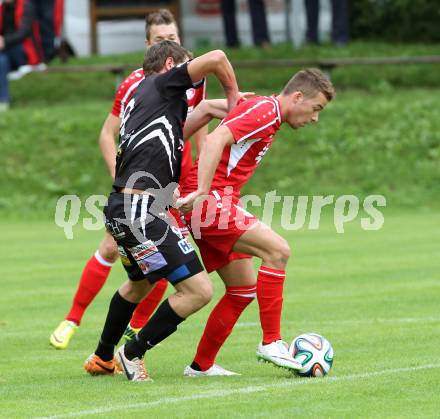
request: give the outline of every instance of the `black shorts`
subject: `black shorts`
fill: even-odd
[[[108,203],[104,210],[106,227],[117,243],[122,263],[130,279],[135,281],[147,278],[150,283],[154,283],[164,277],[172,284],[176,284],[202,271],[203,267],[193,247],[181,233],[179,228],[173,225],[168,216],[167,211],[159,212],[154,204],[154,197],[147,195],[126,194],[114,192],[109,196]]]

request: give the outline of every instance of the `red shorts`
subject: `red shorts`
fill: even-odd
[[[242,234],[258,222],[257,218],[242,208],[238,197],[221,194],[216,191],[211,191],[209,195],[209,199],[190,213],[185,215],[185,220],[198,247],[205,267],[208,272],[211,272],[225,266],[232,261],[238,259],[251,258],[251,255],[232,251],[233,247]]]

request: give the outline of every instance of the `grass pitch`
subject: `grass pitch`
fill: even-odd
[[[302,332],[315,331],[327,337],[335,349],[335,360],[331,373],[324,379],[299,378],[269,365],[256,362],[255,351],[260,335],[256,302],[248,308],[218,358],[218,364],[242,374],[238,377],[192,379],[181,376],[184,366],[191,361],[209,311],[222,293],[223,288],[218,278],[213,276],[217,292],[213,303],[183,323],[176,334],[146,355],[146,364],[154,380],[153,384],[131,383],[123,377],[91,377],[82,372],[82,363],[95,348],[111,296],[124,278],[122,267],[116,264],[106,285],[87,311],[82,324],[67,350],[55,351],[48,343],[49,335],[68,310],[84,263],[96,248],[103,233],[76,229],[74,240],[65,240],[62,230],[50,222],[2,222],[0,317],[0,417],[97,417],[114,418],[139,416],[152,417],[278,417],[438,417],[440,370],[440,319],[438,305],[440,295],[439,216],[435,211],[386,213],[384,229],[374,232],[361,231],[359,222],[352,222],[344,234],[337,234],[328,217],[317,231],[280,232],[290,241],[294,255],[289,265],[283,316],[283,336],[287,341]]]

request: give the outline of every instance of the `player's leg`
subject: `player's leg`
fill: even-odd
[[[249,6],[250,10],[252,31],[254,44],[255,46],[259,46],[266,47],[270,45],[269,35],[268,31],[266,10],[265,9],[265,4],[263,0],[249,0]]]
[[[239,47],[240,43],[238,37],[236,18],[235,7],[235,0],[221,0],[221,6],[223,22],[224,31],[226,38],[226,43],[228,47]]]
[[[92,375],[109,374],[111,375],[115,373],[116,365],[114,358],[114,350],[122,336],[136,306],[145,296],[151,289],[153,285],[146,279],[135,281],[128,279],[117,291],[112,298],[98,346],[93,354],[89,356],[84,365],[85,370]]]
[[[164,215],[157,216],[149,213],[150,206],[154,203],[149,195],[135,195],[131,196],[115,193],[110,196],[105,212],[107,229],[117,238],[124,251],[121,260],[131,279],[146,279],[152,284],[165,277],[176,289],[176,293],[168,297],[158,308],[148,323],[140,331],[136,338],[119,348],[116,355],[124,369],[128,379],[134,381],[146,381],[148,377],[143,362],[144,353],[174,332],[179,324],[189,315],[208,303],[212,297],[212,285],[194,250],[175,226],[170,225],[169,218]],[[135,306],[126,305],[123,315],[126,328]],[[127,197],[131,200],[129,209],[133,218],[128,218],[125,214]],[[126,219],[133,220],[127,224]]]
[[[135,310],[127,328],[124,333],[124,338],[127,342],[135,337],[142,327],[144,327],[158,306],[166,291],[168,284],[167,279],[160,279],[148,294],[138,305]]]
[[[184,375],[189,376],[204,376],[235,375],[237,374],[224,369],[215,364],[215,359],[221,347],[231,333],[235,324],[243,311],[253,300],[256,294],[256,281],[251,258],[232,260],[229,264],[217,270],[225,285],[226,290],[224,295],[212,311],[208,319],[202,336],[198,345],[196,354],[193,363],[185,368]]]
[[[287,346],[281,339],[280,327],[283,298],[283,288],[286,275],[285,269],[290,255],[290,249],[287,241],[261,222],[257,222],[238,239],[233,248],[234,251],[253,255],[263,259],[258,272],[256,290],[259,307],[261,325],[263,332],[263,339],[257,350],[257,357],[283,367],[295,369],[300,369],[301,365],[288,354]]]
[[[168,297],[159,307],[149,321],[140,331],[134,339],[119,348],[116,355],[124,369],[129,380],[136,381],[146,381],[147,376],[143,362],[143,358],[146,352],[165,339],[177,330],[178,325],[184,321],[188,316],[197,311],[209,302],[213,294],[212,284],[206,272],[199,269],[203,269],[199,262],[198,273],[175,284],[176,292]]]
[[[112,266],[118,257],[118,250],[117,245],[110,233],[106,232],[104,237],[95,253],[88,261],[83,270],[78,287],[73,300],[71,308],[65,319],[59,325],[51,335],[50,340],[51,345],[58,349],[66,349],[73,335],[80,323],[85,311],[92,301],[102,288],[108,277]]]
[[[150,320],[141,330],[138,334],[136,339],[129,342],[126,346],[127,358],[142,357],[146,350],[150,349],[170,335],[176,330],[178,325],[190,315],[197,311],[209,302],[213,294],[212,284],[206,272],[202,271],[193,276],[175,284],[176,292],[164,300]]]
[[[134,338],[143,326],[144,327],[158,306],[166,291],[168,284],[167,279],[161,279],[156,283],[154,287],[145,298],[144,300],[140,302],[136,308],[124,334],[124,338],[127,342]],[[180,229],[181,238],[188,237],[189,233],[186,224],[183,220],[182,214],[176,208],[171,208],[169,211],[171,223]],[[188,171],[192,164],[191,155],[191,143],[186,141],[184,149],[182,164],[182,168]],[[185,175],[182,170],[181,177]]]
[[[86,309],[90,304],[102,288],[107,279],[113,264],[118,259],[118,248],[116,243],[110,233],[105,232],[105,236],[101,242],[98,249],[87,263],[83,271],[78,288],[73,300],[72,306],[65,319],[73,321],[79,325]]]

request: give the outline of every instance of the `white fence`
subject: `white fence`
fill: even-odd
[[[144,22],[140,20],[125,20],[123,21],[104,21],[98,23],[98,47],[99,53],[104,55],[135,51],[141,51],[144,47]],[[181,0],[184,43],[187,48],[193,48],[199,45],[207,45],[218,47],[224,45],[224,40],[221,16],[202,16],[197,13],[197,0]],[[79,56],[86,56],[90,54],[90,25],[88,0],[65,0],[65,34]],[[267,0],[268,24],[272,43],[286,42],[286,11],[284,5],[284,0]],[[291,0],[292,6],[288,20],[291,31],[290,41],[297,46],[303,44],[305,31],[305,23],[304,0]],[[247,11],[247,0],[237,0],[237,25],[242,45],[251,45],[252,41],[250,17]],[[320,29],[323,39],[328,38],[331,18],[329,0],[321,0]]]

